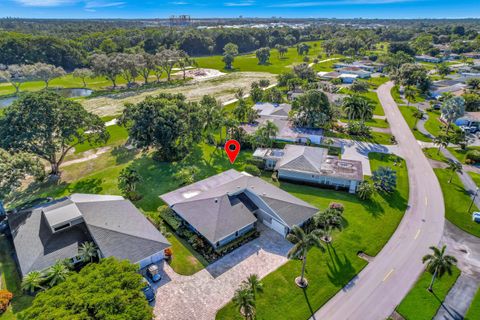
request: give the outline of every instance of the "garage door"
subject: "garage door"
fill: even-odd
[[[281,234],[283,236],[285,236],[285,226],[279,222],[273,219],[272,220],[272,224],[271,222],[270,228]]]
[[[153,263],[156,263],[160,261],[164,258],[164,252],[162,251],[140,261],[139,262],[140,268],[143,268]]]

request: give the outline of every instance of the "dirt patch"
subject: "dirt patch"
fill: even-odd
[[[215,78],[226,74],[215,69],[213,69],[197,68],[199,69],[195,69],[187,70],[185,73],[186,78],[191,78],[195,80],[203,80]],[[183,78],[183,71],[173,74],[176,76],[182,76]]]
[[[101,116],[118,115],[123,109],[125,103],[137,103],[145,99],[147,96],[156,95],[162,92],[169,93],[182,93],[191,101],[199,101],[205,95],[212,95],[222,102],[228,101],[234,98],[235,90],[242,87],[245,91],[249,91],[251,83],[257,81],[264,79],[268,80],[273,84],[276,80],[276,75],[268,73],[256,72],[236,72],[227,74],[208,79],[193,80],[181,86],[165,89],[163,88],[146,92],[140,92],[136,94],[124,97],[101,97],[89,99],[85,99],[81,101],[82,105],[89,111]]]

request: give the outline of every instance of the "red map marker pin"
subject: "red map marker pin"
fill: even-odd
[[[228,140],[225,144],[224,148],[231,163],[232,164],[234,163],[240,151],[240,145],[238,141],[231,139],[233,140]]]

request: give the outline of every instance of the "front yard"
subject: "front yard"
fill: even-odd
[[[406,209],[409,191],[407,170],[403,160],[396,167],[392,165],[397,157],[392,155],[370,154],[372,169],[376,169],[380,166],[391,166],[397,170],[398,180],[398,189],[392,195],[382,195],[378,194],[370,201],[360,201],[357,196],[348,193],[301,185],[282,182],[278,184],[281,188],[321,209],[325,209],[331,202],[339,202],[345,205],[345,213],[346,227],[342,232],[334,234],[334,240],[324,255],[316,248],[309,250],[306,274],[310,284],[306,290],[299,289],[294,282],[295,277],[299,275],[301,266],[300,261],[290,261],[263,279],[264,293],[257,296],[257,319],[307,319],[352,279],[367,263],[356,255],[359,251],[375,257],[395,230]],[[236,308],[231,302],[218,312],[217,319],[243,319]]]
[[[406,320],[420,320],[431,319],[434,317],[448,293],[460,275],[460,270],[456,267],[454,267],[451,276],[446,274],[441,278],[438,277],[433,287],[433,293],[429,292],[427,289],[430,283],[432,276],[429,272],[424,272],[414,286],[400,304],[397,308],[397,312],[401,314]]]

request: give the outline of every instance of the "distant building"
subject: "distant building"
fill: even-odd
[[[41,271],[53,265],[59,260],[70,259],[74,264],[80,262],[79,249],[83,242],[93,242],[98,248],[100,257],[108,257],[113,256],[119,259],[127,259],[144,267],[152,263],[158,262],[164,258],[164,250],[171,246],[168,241],[131,202],[120,196],[81,194],[74,194],[70,196],[32,208],[9,214],[8,221],[12,236],[20,271],[23,276],[32,271]]]
[[[363,60],[361,61],[356,61],[352,63],[344,63],[340,62],[334,64],[334,68],[337,69],[352,67],[355,67],[371,73],[378,72],[383,72],[383,68],[385,67],[385,64],[380,63],[371,61],[369,60]]]
[[[363,171],[361,161],[340,159],[337,157],[328,155],[328,149],[324,148],[295,145],[286,145],[284,149],[266,149],[260,148],[255,150],[253,157],[264,161],[265,169],[277,171],[279,179],[322,185],[337,188],[347,189],[351,193],[355,193],[360,182],[363,181]]]
[[[337,69],[336,71],[341,73],[344,74],[353,74],[358,76],[358,78],[362,78],[363,79],[372,77],[371,76],[372,72],[368,71],[366,71],[363,69],[359,67],[355,66],[349,66],[351,67],[346,67]]]
[[[455,125],[462,127],[474,128],[478,131],[480,128],[480,112],[466,112],[464,116],[459,118],[455,121]]]
[[[415,56],[415,58],[416,60],[421,62],[436,63],[440,63],[442,60],[439,58],[434,57],[427,55],[417,55],[419,56]]]

